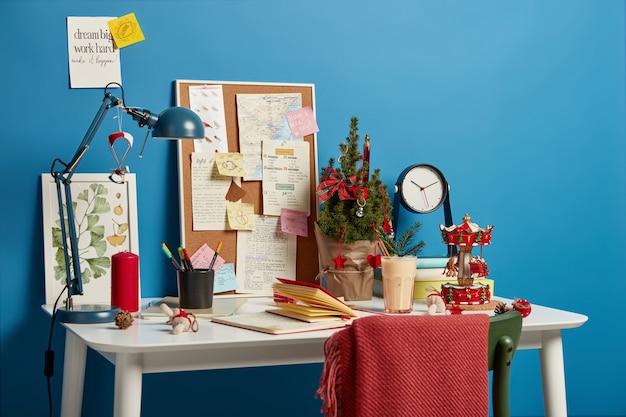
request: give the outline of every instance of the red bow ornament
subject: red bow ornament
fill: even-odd
[[[317,193],[320,203],[322,203],[330,198],[335,194],[338,193],[340,200],[356,200],[358,197],[358,190],[363,189],[363,199],[367,199],[368,193],[367,188],[362,188],[356,187],[356,176],[352,176],[344,179],[341,179],[337,171],[331,168],[326,168],[320,183],[317,188]]]

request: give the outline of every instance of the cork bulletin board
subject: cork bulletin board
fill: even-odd
[[[292,84],[189,80],[176,80],[177,105],[190,108],[189,86],[221,85],[223,93],[226,128],[229,152],[239,152],[239,142],[236,94],[282,94],[297,93],[301,94],[301,107],[311,106],[315,115],[314,84]],[[191,156],[194,151],[194,140],[178,141],[178,154],[181,240],[190,254],[206,243],[214,250],[220,241],[224,243],[220,252],[226,263],[237,263],[237,230],[193,230],[191,167]],[[310,162],[310,215],[307,220],[308,230],[308,237],[297,236],[296,280],[313,282],[319,271],[319,265],[313,225],[318,216],[316,190],[318,179],[316,137],[314,133],[302,139],[309,142]],[[241,201],[245,203],[254,203],[254,214],[263,214],[262,181],[242,181],[241,186],[245,194]]]

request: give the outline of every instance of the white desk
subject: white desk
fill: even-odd
[[[170,326],[158,321],[136,319],[128,330],[119,330],[114,323],[96,324],[63,324],[67,331],[66,335],[61,415],[65,417],[79,417],[81,412],[87,348],[92,348],[111,362],[115,366],[114,417],[139,417],[141,408],[142,374],[151,373],[315,363],[324,362],[323,343],[336,329],[275,336],[201,320],[199,332],[172,335]],[[566,391],[561,330],[579,327],[588,320],[585,315],[534,305],[531,315],[524,319],[519,349],[539,349],[545,413],[546,417],[567,417]],[[270,298],[250,298],[237,314],[261,311],[270,305]],[[356,302],[358,308],[382,311],[382,300],[375,297],[372,301]],[[422,301],[415,301],[415,314],[425,313],[426,308]],[[51,314],[51,306],[43,306],[44,310]],[[509,304],[510,300],[501,299]]]

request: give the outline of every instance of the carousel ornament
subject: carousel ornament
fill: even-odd
[[[470,305],[488,305],[492,299],[489,285],[474,283],[474,279],[489,276],[489,270],[486,262],[482,256],[482,247],[490,244],[494,225],[483,228],[472,222],[470,215],[466,214],[462,220],[462,224],[449,226],[440,225],[443,243],[450,246],[459,246],[459,253],[450,257],[444,271],[447,276],[457,278],[457,284],[442,284],[442,295],[449,306]],[[479,245],[481,252],[480,256],[472,256],[472,248]]]

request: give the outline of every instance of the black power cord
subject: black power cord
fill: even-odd
[[[54,325],[56,318],[57,306],[60,299],[63,294],[68,287],[66,284],[65,286],[57,298],[54,304],[51,317],[51,323],[49,335],[48,346],[47,350],[45,351],[44,362],[44,376],[46,377],[47,381],[48,400],[49,406],[49,416],[52,417],[53,413],[52,401],[51,382],[51,378],[54,374],[54,352],[52,349],[52,344]]]

